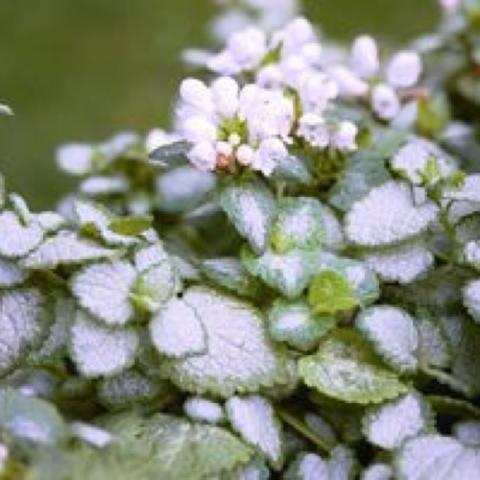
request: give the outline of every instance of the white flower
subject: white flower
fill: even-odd
[[[208,142],[202,142],[197,144],[188,152],[188,157],[191,163],[197,168],[202,171],[211,171],[215,170],[217,157],[217,152],[215,148],[212,143]]]
[[[415,51],[401,51],[393,57],[387,67],[386,73],[389,84],[396,87],[405,88],[414,86],[418,81],[422,73],[423,68],[420,56]]]
[[[338,94],[338,89],[337,84],[328,78],[325,74],[318,72],[304,74],[300,80],[298,90],[303,109],[307,112],[312,112],[323,113],[327,107],[330,101],[334,99]]]
[[[350,62],[352,70],[360,77],[363,79],[367,79],[372,77],[378,72],[380,65],[378,47],[374,39],[369,36],[361,36],[354,40],[352,48]]]
[[[357,150],[356,138],[358,133],[358,129],[356,125],[349,121],[344,121],[339,124],[337,128],[334,132],[332,136],[331,142],[332,146],[336,148],[341,151],[348,152]]]
[[[330,132],[323,117],[314,113],[307,113],[300,118],[299,123],[299,127],[297,131],[297,135],[303,138],[312,146],[318,148],[325,148],[329,145],[330,139]]]
[[[233,79],[229,77],[220,77],[212,83],[210,90],[211,92],[211,96],[216,112],[223,117],[230,118],[236,115],[239,104],[239,87],[237,82]]]
[[[277,32],[273,35],[272,43],[275,45],[281,45],[282,51],[282,55],[286,57],[290,55],[294,55],[298,53],[301,48],[306,45],[317,41],[316,33],[311,23],[306,19],[302,17],[298,17],[286,25],[284,29]]]
[[[360,97],[366,95],[369,89],[368,84],[359,77],[347,67],[340,65],[336,65],[329,68],[328,72],[332,79],[337,83],[340,95],[344,97]]]
[[[236,158],[239,164],[244,166],[248,166],[252,164],[255,153],[254,149],[249,145],[247,144],[241,144],[237,150],[236,154]]]
[[[288,156],[288,152],[283,142],[276,138],[270,138],[262,141],[252,160],[252,168],[261,172],[266,176],[270,176],[279,162],[283,159]]]
[[[266,88],[277,88],[281,86],[284,81],[284,73],[281,68],[279,64],[269,64],[259,70],[256,77],[256,83],[260,86]]]
[[[380,84],[373,88],[371,99],[371,105],[374,112],[383,120],[391,120],[399,113],[401,106],[399,98],[393,88],[386,84]]]
[[[257,142],[267,138],[276,137],[280,137],[283,139],[288,139],[295,117],[295,112],[293,100],[287,97],[280,91],[270,90],[264,89],[255,85],[246,85],[240,94],[240,116],[247,121],[250,140],[252,142]]]
[[[208,115],[213,112],[214,108],[209,88],[202,81],[191,78],[183,80],[180,86],[180,96],[182,103],[182,107],[186,110],[185,115],[189,115],[192,111],[197,113],[201,113]]]
[[[197,115],[186,119],[185,120],[181,128],[182,135],[188,142],[195,143],[204,141],[208,141],[212,142],[216,140],[217,136],[217,129],[215,124],[208,117]]]

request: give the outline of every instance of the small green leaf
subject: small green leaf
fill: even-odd
[[[153,218],[149,216],[144,216],[142,217],[124,217],[113,220],[109,225],[109,229],[118,234],[122,235],[133,236],[137,236],[149,229],[152,226]]]
[[[249,242],[254,251],[258,254],[262,252],[266,249],[273,224],[277,211],[276,201],[273,195],[263,183],[259,181],[242,181],[235,183],[229,183],[222,188],[219,199],[220,205],[227,215],[241,236],[245,237]]]
[[[332,270],[325,270],[316,276],[311,283],[308,294],[308,300],[314,312],[321,314],[332,314],[351,309],[358,305],[358,301],[349,282],[340,274]]]
[[[356,403],[360,404],[379,403],[394,398],[407,391],[407,387],[399,380],[397,376],[382,365],[362,338],[352,330],[339,330],[326,338],[320,345],[318,352],[314,355],[301,358],[299,362],[299,374],[307,386],[311,387],[328,396],[349,403]]]
[[[161,167],[173,167],[188,163],[187,154],[191,148],[191,145],[185,141],[176,142],[161,146],[149,154],[149,157],[153,162]]]

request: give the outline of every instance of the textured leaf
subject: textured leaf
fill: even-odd
[[[343,446],[338,446],[332,451],[330,460],[325,460],[318,455],[311,453],[301,453],[289,467],[285,475],[285,480],[353,480],[355,473],[355,467],[356,463],[351,451]]]
[[[377,403],[394,398],[407,391],[405,385],[401,383],[397,376],[380,364],[375,356],[364,342],[355,332],[348,330],[339,330],[324,340],[320,345],[318,352],[312,356],[303,357],[299,362],[299,373],[306,385],[313,388],[326,395],[345,402],[362,404]]]
[[[222,287],[232,291],[241,296],[250,297],[255,297],[258,293],[260,289],[260,284],[255,278],[251,276],[241,262],[235,258],[230,258],[229,257],[206,260],[202,263],[202,271],[207,278]]]
[[[18,439],[21,439],[40,444],[48,444],[52,445],[65,439],[67,435],[67,429],[63,420],[55,407],[41,399],[25,397],[13,389],[4,387],[0,389],[0,427]]]
[[[37,342],[41,337],[45,328],[44,313],[45,299],[39,290],[32,288],[28,288],[0,293],[0,374],[4,374],[10,370],[25,352],[26,348]]]
[[[92,241],[79,237],[76,233],[64,231],[48,239],[38,248],[27,256],[22,263],[26,268],[33,269],[53,269],[60,265],[74,265],[96,260],[111,258],[117,255],[116,251],[99,245]]]
[[[276,214],[277,207],[272,193],[259,181],[256,182],[243,182],[236,184],[230,184],[224,187],[221,192],[219,201],[221,206],[239,233],[248,240],[251,246],[256,253],[262,253],[266,248]]]
[[[444,192],[444,197],[449,200],[464,201],[475,203],[480,203],[480,174],[475,174],[466,176],[464,181],[462,185],[458,188],[453,188]]]
[[[419,343],[418,346],[418,357],[420,365],[430,365],[435,367],[444,368],[448,367],[451,362],[451,356],[449,346],[446,340],[443,332],[441,328],[433,318],[424,315],[418,318],[417,326]]]
[[[167,144],[159,147],[149,154],[149,157],[156,163],[158,162],[159,166],[165,167],[172,166],[176,166],[179,161],[183,163],[189,162],[186,157],[187,153],[191,150],[191,146],[188,142],[184,141],[179,141]]]
[[[285,198],[280,201],[278,215],[273,227],[271,235],[271,243],[276,252],[283,253],[295,248],[306,249],[312,249],[320,246],[326,237],[326,228],[324,220],[324,210],[322,204],[316,199],[304,197],[297,198]]]
[[[83,422],[73,422],[70,426],[70,430],[72,435],[77,438],[89,444],[98,448],[103,448],[109,444],[113,439],[112,435],[108,432],[104,430],[93,425],[90,425]]]
[[[372,465],[365,470],[360,480],[394,480],[394,473],[393,469],[390,465],[382,463],[377,463]]]
[[[187,165],[172,170],[159,177],[156,182],[156,202],[160,210],[169,213],[177,213],[189,211],[201,204],[214,189],[216,184],[215,176],[209,172],[203,172],[191,166]]]
[[[422,242],[408,242],[401,245],[389,247],[371,252],[363,253],[362,258],[368,267],[378,274],[381,279],[386,282],[397,282],[401,284],[408,284],[415,280],[429,270],[432,266],[434,262],[434,256]]]
[[[314,182],[314,178],[306,161],[294,155],[290,155],[279,158],[275,169],[272,174],[272,178],[275,179],[283,180],[294,183],[304,185],[309,185]]]
[[[0,236],[0,255],[4,257],[11,258],[23,257],[37,247],[42,241],[44,237],[44,231],[38,223],[34,221],[24,225],[20,220],[16,214],[10,211],[5,211],[0,214],[0,232],[3,232]]]
[[[308,296],[309,303],[314,312],[320,314],[332,314],[351,309],[358,305],[358,301],[350,284],[346,278],[339,273],[332,270],[324,270],[314,278],[310,286]]]
[[[286,342],[289,346],[302,351],[308,351],[313,349],[324,335],[335,326],[336,322],[335,317],[327,316],[315,315],[306,302],[300,301],[290,303],[283,300],[277,300],[274,304],[269,313],[269,332],[272,338],[278,342]]]
[[[71,289],[79,304],[93,316],[111,326],[125,324],[134,316],[134,309],[129,297],[130,291],[134,284],[136,277],[136,272],[132,265],[124,261],[120,261],[112,263],[100,263],[84,267],[72,278]]]
[[[0,258],[0,288],[5,288],[17,286],[23,283],[28,275],[18,264],[18,263],[12,260],[8,260]]]
[[[247,392],[256,391],[261,386],[271,386],[275,381],[279,371],[280,361],[268,341],[261,316],[249,305],[211,290],[200,288],[191,288],[184,293],[183,301],[193,309],[200,320],[206,333],[208,349],[205,353],[178,360],[167,360],[162,367],[173,381],[184,390],[202,394],[207,392],[220,396],[227,397],[236,392]]]
[[[480,476],[480,450],[466,447],[454,438],[438,435],[425,435],[413,439],[407,442],[398,454],[397,463],[397,468],[400,478],[411,480],[477,480]]]
[[[70,348],[72,356],[79,370],[84,376],[92,378],[103,376],[112,376],[128,368],[133,364],[139,341],[137,333],[132,329],[112,330],[100,325],[84,313],[79,311],[71,330],[71,343]]]
[[[141,234],[148,230],[151,226],[153,221],[152,217],[148,216],[141,217],[137,216],[135,217],[124,217],[113,220],[109,225],[109,229],[115,233],[122,235],[132,236],[136,236]]]
[[[410,393],[405,396],[372,409],[363,417],[363,432],[368,441],[373,444],[387,450],[393,450],[398,448],[408,439],[414,437],[431,429],[433,422],[433,415],[428,405],[421,396],[415,393]]]
[[[155,316],[150,324],[150,335],[153,343],[158,351],[165,356],[176,358],[181,358],[199,354],[204,354],[207,349],[207,341],[205,328],[195,309],[182,299],[174,298],[168,302],[162,310]]]
[[[269,286],[279,291],[285,296],[292,299],[301,295],[303,291],[307,288],[316,269],[318,255],[312,252],[301,250],[292,250],[282,255],[276,253],[272,250],[267,250],[261,257],[255,257],[253,253],[248,249],[244,249],[242,253],[243,264],[252,275],[259,277]]]
[[[417,235],[426,229],[436,218],[438,209],[434,203],[428,200],[421,204],[416,205],[409,186],[405,183],[392,181],[374,189],[365,197],[353,205],[346,218],[346,234],[350,241],[356,244],[366,246],[383,246],[404,241]]]
[[[283,447],[283,441],[281,427],[280,423],[276,417],[271,403],[266,399],[258,395],[246,397],[232,397],[227,401],[225,406],[228,418],[234,430],[238,432],[245,441],[259,450],[275,466],[280,468],[282,463]]]
[[[480,324],[480,280],[475,280],[468,283],[465,287],[463,291],[463,299],[465,306],[472,317],[476,322]]]
[[[476,420],[469,420],[460,422],[454,425],[453,432],[454,435],[463,445],[473,447],[480,448],[480,421]]]
[[[398,308],[389,306],[374,306],[361,313],[356,320],[356,325],[359,330],[371,343],[376,352],[393,368],[402,373],[411,372],[415,371],[417,367],[418,334],[414,320],[408,313]]]
[[[225,414],[222,406],[215,402],[206,398],[198,397],[190,397],[185,402],[183,406],[186,415],[194,420],[214,424],[220,423],[224,420]]]

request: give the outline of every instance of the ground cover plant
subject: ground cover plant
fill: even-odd
[[[480,144],[478,140],[480,1],[441,1],[445,19],[437,31],[397,50],[364,34],[345,47],[326,40],[292,0],[221,2],[224,11],[211,27],[218,41],[210,50],[188,49],[183,56],[195,73],[180,84],[172,130],[155,129],[143,136],[124,131],[100,144],[67,144],[58,149],[57,164],[65,173],[78,179],[78,188],[50,211],[33,213],[21,196],[0,185],[0,478],[38,480],[93,479],[350,480],[480,480]]]

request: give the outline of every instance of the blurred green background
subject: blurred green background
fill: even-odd
[[[67,179],[54,168],[54,154],[57,144],[68,141],[98,141],[119,130],[145,131],[152,126],[167,126],[177,83],[184,73],[179,57],[180,50],[188,46],[201,46],[206,44],[208,33],[205,26],[214,13],[210,0],[0,0],[0,100],[14,107],[17,116],[10,118],[0,117],[0,169],[6,176],[10,189],[26,195],[32,205],[37,208],[49,207],[69,186]],[[406,40],[435,26],[438,14],[434,0],[306,0],[306,10],[325,32],[339,39],[348,39],[356,34],[370,32],[392,42]]]

